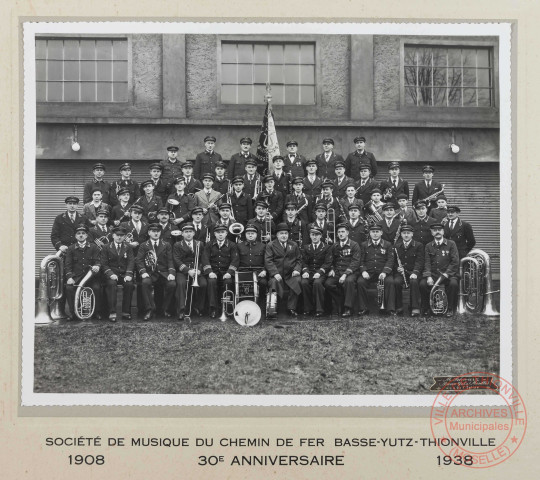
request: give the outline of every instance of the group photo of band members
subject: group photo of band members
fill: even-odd
[[[272,157],[272,170],[252,152],[252,139],[241,138],[239,150],[228,159],[215,152],[216,137],[204,137],[205,150],[192,161],[178,159],[178,146],[167,146],[167,159],[152,164],[124,163],[113,173],[102,163],[93,164],[93,180],[84,185],[82,198],[70,195],[65,198],[66,211],[58,213],[51,228],[51,242],[63,262],[64,294],[59,301],[67,305],[69,319],[77,319],[76,290],[83,283],[95,294],[93,318],[108,320],[163,317],[177,319],[205,316],[211,319],[232,315],[222,304],[229,299],[227,291],[234,292],[239,272],[250,272],[257,286],[255,300],[265,313],[272,298],[281,300],[289,317],[361,317],[371,313],[415,317],[437,314],[454,317],[458,303],[460,262],[476,245],[473,227],[460,217],[460,205],[448,204],[443,185],[436,180],[436,167],[428,164],[416,166],[418,181],[412,186],[402,178],[400,162],[390,162],[383,172],[373,153],[366,150],[366,137],[354,137],[355,151],[344,157],[333,151],[334,139],[323,138],[321,153],[311,160],[299,154],[296,140],[286,142],[286,154]],[[437,286],[445,288],[445,310],[434,309],[433,294]],[[131,178],[133,168],[148,168],[148,179],[139,184]],[[116,308],[121,293],[121,314]]]

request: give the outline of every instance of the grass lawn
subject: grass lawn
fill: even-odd
[[[158,319],[150,322],[137,321],[110,323],[106,321],[77,322],[35,327],[35,392],[52,393],[271,394],[427,394],[435,376],[461,374],[473,371],[499,372],[499,321],[480,316],[456,316],[452,319],[442,318],[421,318],[373,316],[348,320],[314,320],[261,322],[255,327],[241,327],[232,320],[223,323],[218,320],[202,319],[189,323]]]

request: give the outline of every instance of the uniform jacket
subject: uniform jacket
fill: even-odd
[[[399,213],[400,217],[406,220],[408,225],[412,225],[417,218],[416,213],[413,208],[407,206],[405,210],[398,208],[395,211],[396,214]]]
[[[255,187],[256,180],[260,180],[260,175],[257,173],[254,174],[252,179],[250,181],[249,176],[247,173],[243,175],[244,183],[244,188],[243,192],[249,195],[253,198],[254,197]]]
[[[235,153],[231,158],[227,170],[227,174],[228,178],[232,179],[236,176],[242,176],[246,173],[245,170],[245,163],[247,159],[251,159],[258,163],[258,160],[256,156],[250,153],[246,156],[241,153]]]
[[[349,238],[356,242],[360,245],[367,240],[367,231],[365,221],[359,218],[354,226],[352,224],[352,220],[349,218],[347,222],[349,226]]]
[[[100,252],[97,246],[87,240],[84,248],[80,248],[77,243],[69,246],[66,255],[65,264],[66,280],[73,278],[77,284],[87,273],[92,266],[101,266]]]
[[[385,217],[382,221],[378,222],[382,229],[382,239],[392,244],[393,244],[395,239],[398,228],[401,223],[401,219],[398,217],[394,217],[389,227]]]
[[[161,199],[164,206],[166,200],[169,193],[169,185],[163,181],[162,177],[159,177],[157,181],[156,181],[151,178],[147,179],[153,181],[154,187],[153,193]],[[144,196],[145,193],[141,186],[139,189],[139,196]]]
[[[211,190],[209,195],[207,196],[204,190],[201,190],[194,194],[195,205],[203,208],[208,209],[210,205],[214,205],[216,208],[210,208],[209,212],[203,217],[205,222],[214,223],[219,219],[217,207],[219,198],[223,199],[220,193],[215,191],[216,190]]]
[[[248,269],[254,271],[258,274],[265,268],[265,263],[264,258],[266,245],[257,239],[257,241],[253,242],[244,241],[237,244],[239,255],[239,270]]]
[[[112,181],[110,192],[110,197],[111,205],[113,206],[119,203],[119,201],[117,197],[117,193],[120,189],[125,188],[129,190],[130,196],[128,201],[131,205],[140,195],[140,190],[139,186],[137,182],[131,179],[127,180],[120,180]]]
[[[279,191],[273,190],[272,194],[269,194],[267,190],[263,188],[263,194],[268,195],[265,199],[269,206],[269,212],[272,216],[273,220],[279,222],[282,216],[284,209],[284,196]]]
[[[202,273],[203,269],[203,266],[208,263],[208,259],[205,257],[206,253],[204,241],[200,241],[193,239],[193,251],[183,239],[176,242],[173,247],[172,252],[174,265],[178,271],[186,274],[190,269],[194,268],[195,262],[195,254],[196,246],[199,245],[198,268]]]
[[[124,207],[119,203],[113,207],[111,211],[110,217],[110,221],[112,224],[116,221],[120,221],[120,222],[128,220],[130,217],[129,215],[125,215],[125,213],[129,211],[130,205],[128,202]]]
[[[161,178],[162,180],[168,188],[177,177],[181,177],[183,175],[181,166],[187,161],[178,159],[174,163],[170,162],[168,157],[158,163],[162,166],[162,173]]]
[[[101,250],[101,260],[102,270],[109,279],[113,275],[129,276],[133,277],[135,265],[135,256],[132,248],[124,242],[121,243],[119,252],[117,251],[114,240]]]
[[[293,156],[287,153],[284,157],[284,171],[291,173],[291,178],[299,177],[303,177],[306,175],[305,168],[306,158],[301,155],[297,154]]]
[[[246,223],[249,225],[256,225],[259,230],[257,238],[261,241],[262,241],[262,236],[265,232],[264,233],[265,225],[265,220],[260,220],[256,217],[251,219]],[[275,235],[276,225],[273,220],[270,222],[271,234],[271,239],[274,239]]]
[[[153,194],[149,200],[145,195],[141,196],[137,204],[142,207],[144,211],[143,214],[143,219],[148,220],[151,222],[155,221],[157,212],[163,205],[161,198],[157,195]]]
[[[175,243],[177,238],[181,238],[182,237],[177,237],[172,235],[171,231],[179,231],[178,227],[171,225],[171,223],[167,222],[164,227],[162,223],[160,224],[162,228],[161,232],[160,241],[162,241],[171,244]]]
[[[430,227],[435,222],[433,218],[426,216],[424,220],[416,219],[411,224],[414,230],[413,237],[414,240],[419,241],[425,245],[433,240]]]
[[[242,223],[245,227],[249,219],[253,218],[254,214],[253,209],[253,203],[252,198],[250,195],[243,192],[238,196],[234,191],[230,196],[230,201],[232,208],[232,213],[236,222]]]
[[[341,277],[344,274],[349,275],[353,273],[357,273],[359,268],[360,268],[362,255],[362,249],[359,244],[349,238],[346,243],[342,246],[341,241],[337,240],[331,247],[332,263],[332,268],[334,271],[337,278]]]
[[[206,244],[206,240],[208,232],[209,226],[203,222],[201,222],[200,229],[197,229],[197,225],[193,224],[195,228],[195,232],[194,239],[197,240],[201,241]],[[212,232],[210,232],[210,238],[213,238]]]
[[[341,214],[341,209],[340,204],[337,198],[333,196],[327,198],[323,196],[319,196],[314,199],[314,204],[315,206],[320,203],[326,204],[327,209],[334,209],[336,221],[337,224],[337,220]],[[327,217],[328,219],[328,212]]]
[[[270,277],[274,277],[276,274],[280,274],[286,284],[298,295],[301,293],[300,276],[292,277],[293,271],[301,272],[302,268],[302,258],[300,249],[294,241],[287,240],[285,250],[278,239],[266,244],[265,257],[265,265]]]
[[[141,244],[147,240],[148,240],[148,223],[141,220],[141,227],[138,233],[135,226],[131,220],[126,222],[119,224],[126,229],[127,234],[132,233],[133,237],[133,241]],[[134,252],[135,256],[137,254],[138,246]]]
[[[319,273],[326,276],[332,267],[332,247],[321,241],[317,247],[312,243],[303,247],[302,252],[302,273],[308,273],[312,274]]]
[[[213,234],[214,228],[219,225],[224,225],[227,229],[227,239],[235,244],[237,240],[237,235],[235,235],[229,231],[230,226],[235,222],[230,218],[226,221],[225,221],[220,217],[215,223],[209,224],[209,227],[212,234],[211,236],[213,241],[215,237]]]
[[[289,222],[285,218],[284,221],[288,226],[290,230],[289,233],[289,238],[295,242],[301,247],[305,244],[310,242],[310,239],[307,227],[309,223],[306,223],[297,218],[293,222]],[[299,242],[300,236],[302,241]]]
[[[75,235],[75,229],[82,224],[88,227],[92,226],[88,219],[83,215],[77,212],[75,214],[75,221],[71,222],[68,213],[64,211],[64,213],[57,215],[54,221],[51,233],[51,241],[55,249],[58,250],[62,245],[69,246],[76,242]]]
[[[85,184],[83,194],[83,202],[84,204],[88,203],[92,201],[92,189],[98,186],[102,194],[102,201],[109,204],[111,203],[110,194],[111,196],[111,184],[104,180],[98,181],[94,178],[89,182]]]
[[[343,207],[339,209],[339,216],[344,217],[343,221],[347,221],[349,217],[348,210],[350,205],[356,205],[359,207],[361,216],[363,216],[363,208],[364,204],[362,200],[357,198],[353,198],[352,201],[347,197],[339,198],[339,203]]]
[[[455,277],[458,275],[459,265],[459,255],[456,243],[443,237],[441,245],[437,246],[435,241],[429,242],[425,247],[425,261],[423,277],[437,277],[443,274],[449,277]]]
[[[399,239],[395,246],[398,255],[408,277],[411,274],[415,273],[419,279],[422,275],[424,263],[424,245],[420,242],[413,240],[410,241],[408,247],[405,248],[403,240]],[[397,273],[398,263],[397,256],[394,263],[394,272]]]
[[[334,183],[333,195],[338,198],[342,198],[346,196],[346,190],[348,186],[354,186],[354,181],[351,177],[344,176],[341,181],[341,183],[338,182],[338,178],[337,177],[331,181]]]
[[[289,194],[290,190],[290,179],[291,177],[282,171],[281,175],[279,179],[275,173],[272,175],[275,181],[274,190],[280,192],[284,198]]]
[[[181,195],[181,196],[176,193],[174,193],[168,196],[167,200],[173,199],[179,202],[179,204],[173,207],[172,211],[176,219],[181,218],[185,221],[191,220],[191,212],[195,206],[195,201],[194,197],[186,194]],[[169,205],[166,201],[165,205]]]
[[[345,162],[346,175],[353,178],[355,180],[360,180],[360,165],[367,164],[371,166],[371,176],[374,177],[376,176],[378,171],[377,166],[377,162],[373,153],[363,150],[365,151],[361,153],[356,150],[348,155]]]
[[[407,196],[407,200],[409,200],[409,186],[407,181],[402,179],[402,177],[398,177],[398,183],[396,188],[390,176],[381,182],[380,187],[383,196],[382,200],[386,202],[392,202],[397,207],[397,195],[401,194],[405,194]],[[388,188],[390,194],[391,192],[391,196],[385,198],[384,195]]]
[[[104,243],[108,243],[113,241],[112,234],[112,228],[106,224],[104,227],[105,231],[102,230],[101,226],[96,224],[97,225],[89,230],[88,241],[95,243],[95,240],[100,238],[105,237],[102,241]]]
[[[296,193],[291,193],[286,197],[285,204],[290,203],[294,203],[297,208],[297,212],[301,208],[303,209],[298,213],[297,213],[297,217],[307,224],[311,221],[312,213],[313,202],[311,197],[302,193],[299,195],[294,194]]]
[[[415,205],[418,200],[423,200],[437,191],[442,191],[442,185],[438,182],[432,180],[429,190],[426,185],[425,180],[421,180],[423,181],[416,183],[413,191],[412,204]],[[428,206],[428,210],[436,207],[436,198],[431,201],[432,202]]]
[[[153,273],[162,276],[166,278],[169,274],[174,276],[175,270],[172,255],[172,247],[169,243],[165,242],[161,239],[158,240],[158,244],[155,249],[155,253],[157,258],[156,268],[153,272],[147,269],[145,262],[145,257],[147,253],[153,249],[152,241],[150,239],[140,245],[138,251],[136,258],[136,266],[140,275],[147,273],[152,276]]]
[[[217,240],[215,239],[205,245],[205,257],[206,261],[203,267],[204,274],[214,273],[224,275],[222,274],[229,273],[233,278],[239,266],[239,260],[238,249],[235,242],[231,242],[226,238],[220,250]]]
[[[476,242],[472,228],[470,224],[461,220],[461,218],[457,218],[457,222],[454,229],[450,229],[450,222],[447,222],[444,226],[444,237],[455,242],[458,250],[460,259],[466,256],[470,250],[474,248]]]
[[[221,194],[222,193],[227,194],[228,190],[229,190],[230,182],[228,178],[224,176],[221,180],[216,177],[214,182],[212,188],[217,191]]]
[[[223,161],[222,156],[218,153],[214,151],[211,153],[205,150],[205,151],[198,154],[195,159],[193,172],[193,176],[198,179],[201,179],[203,174],[210,173],[215,175],[215,166],[217,162]]]
[[[327,220],[325,218],[320,224],[318,220],[314,219],[308,226],[309,229],[311,225],[314,225],[322,229],[323,234],[322,237],[322,241],[325,242],[328,236],[329,228],[329,224]]]
[[[313,198],[321,194],[322,185],[323,181],[319,176],[316,176],[312,184],[308,177],[307,174],[303,182],[303,193]]]
[[[386,241],[381,238],[377,247],[370,238],[362,245],[362,249],[361,272],[368,272],[371,276],[380,274],[382,272],[389,274],[392,272],[394,264],[394,253],[392,244],[390,242]]]
[[[83,215],[91,221],[91,220],[95,220],[97,215],[97,211],[103,209],[107,210],[110,214],[111,209],[110,205],[106,204],[107,203],[101,202],[97,207],[91,202],[86,204],[83,207]]]
[[[442,222],[447,216],[447,208],[443,208],[435,207],[437,208],[432,208],[429,214],[429,216],[436,220],[438,222]],[[445,233],[445,238],[446,236],[446,231]]]
[[[201,181],[192,176],[188,182],[187,177],[184,177],[186,180],[185,194],[195,194],[199,191],[203,189],[203,185]],[[174,187],[173,186],[169,193],[173,193],[172,189],[174,189]]]
[[[336,177],[335,172],[335,164],[338,160],[343,162],[343,158],[341,155],[337,154],[332,151],[332,152],[328,161],[326,161],[325,154],[324,152],[316,156],[315,160],[316,160],[318,167],[317,171],[317,175],[322,179],[328,179],[332,180]]]
[[[379,188],[379,183],[370,177],[366,182],[364,186],[361,186],[361,180],[356,181],[355,187],[358,189],[355,196],[363,201],[364,205],[368,203],[371,199],[371,194],[373,189]]]

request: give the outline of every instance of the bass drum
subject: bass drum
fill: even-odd
[[[261,317],[261,310],[259,306],[254,301],[248,300],[244,300],[237,304],[234,310],[233,318],[239,325],[244,326],[254,326],[260,321]]]

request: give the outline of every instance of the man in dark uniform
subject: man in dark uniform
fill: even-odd
[[[290,192],[290,181],[291,175],[286,173],[283,169],[284,164],[284,160],[282,156],[274,156],[273,159],[274,170],[273,175],[275,182],[274,189],[282,194],[284,200]]]
[[[329,227],[333,230],[334,226],[330,226],[326,217],[327,213],[327,209],[326,204],[322,203],[317,203],[314,207],[315,217],[313,221],[313,225],[318,227],[323,233],[323,241],[327,243],[327,244],[332,243],[328,241],[329,233]]]
[[[127,221],[129,218],[129,211],[130,207],[129,200],[129,190],[125,189],[118,190],[117,196],[119,203],[112,208],[110,219],[111,223],[115,226],[117,226],[124,221]]]
[[[163,167],[158,163],[154,163],[149,166],[150,175],[150,179],[154,186],[154,194],[160,198],[164,204],[168,195],[170,186],[163,181],[162,176]],[[140,191],[140,195],[144,195],[143,187],[141,183]]]
[[[413,236],[414,240],[421,242],[425,246],[431,241],[433,237],[431,233],[431,227],[435,222],[435,220],[427,215],[427,206],[425,202],[418,201],[415,205],[415,209],[417,218],[411,224],[413,228],[414,234]]]
[[[142,220],[143,208],[137,205],[133,205],[130,209],[130,220],[126,221],[119,225],[124,228],[132,240],[129,244],[134,250],[134,255],[137,255],[139,245],[146,241],[148,238],[148,224]]]
[[[179,147],[175,146],[168,146],[167,149],[167,158],[159,162],[162,168],[162,180],[165,184],[168,192],[170,193],[171,189],[170,187],[174,179],[182,175],[182,166],[185,162],[178,159],[178,155]]]
[[[218,208],[219,216],[216,222],[211,224],[211,228],[215,228],[217,225],[226,227],[227,231],[227,239],[232,242],[236,242],[239,241],[238,236],[234,234],[230,231],[230,227],[235,223],[231,217],[232,210],[232,206],[228,203],[225,202],[220,204]]]
[[[368,306],[367,290],[369,285],[377,285],[380,280],[384,280],[384,309],[391,314],[395,314],[395,298],[392,274],[394,262],[394,251],[391,243],[381,239],[382,231],[380,225],[374,224],[369,227],[369,231],[370,239],[362,245],[362,254],[360,270],[361,274],[357,281],[360,310],[360,316],[369,313]]]
[[[343,157],[340,155],[333,152],[334,144],[334,140],[331,138],[325,138],[322,143],[323,147],[323,153],[317,155],[315,159],[317,163],[318,169],[317,174],[323,181],[328,179],[332,181],[335,177],[335,167],[334,169],[335,162],[339,161],[343,162]]]
[[[87,225],[87,227],[91,225],[86,217],[77,212],[77,206],[79,203],[79,198],[72,196],[65,197],[66,211],[67,212],[57,215],[54,221],[51,232],[51,241],[55,249],[66,253],[69,246],[75,243],[75,229],[81,224]]]
[[[444,238],[444,228],[442,224],[438,223],[431,224],[431,230],[434,240],[425,246],[425,262],[424,266],[423,277],[420,281],[420,289],[422,297],[422,305],[425,306],[429,305],[429,299],[431,290],[435,282],[442,276],[441,284],[447,288],[448,308],[446,314],[447,317],[452,317],[457,304],[457,299],[459,287],[458,279],[459,269],[459,255],[457,247],[454,241]],[[425,307],[424,315],[428,314],[427,307]]]
[[[315,314],[316,318],[324,315],[324,306],[325,286],[326,276],[331,269],[332,261],[331,247],[321,241],[323,233],[321,229],[315,226],[311,226],[310,231],[310,236],[311,242],[302,249],[302,277],[301,281],[302,295],[304,303],[304,314]]]
[[[349,208],[353,205],[357,206],[362,213],[364,204],[362,200],[355,197],[355,188],[354,183],[346,187],[346,196],[338,200],[340,205],[340,210],[339,214],[341,222],[347,222],[349,217]]]
[[[297,215],[300,220],[307,225],[311,221],[312,215],[312,198],[306,195],[302,192],[303,188],[303,181],[304,179],[300,177],[295,177],[292,182],[293,193],[289,194],[286,198],[285,203],[294,203],[297,211]]]
[[[360,179],[356,183],[356,197],[362,200],[365,206],[371,199],[372,192],[374,189],[378,189],[379,185],[371,176],[371,166],[367,164],[362,164],[359,168]]]
[[[244,192],[249,195],[255,200],[255,189],[256,185],[260,185],[260,188],[262,188],[262,180],[261,176],[257,171],[257,162],[252,159],[247,159],[245,162],[245,173],[243,177],[245,185]]]
[[[227,239],[227,228],[222,225],[217,225],[213,230],[215,239],[205,245],[205,265],[203,265],[203,273],[208,276],[208,300],[211,318],[216,318],[217,314],[217,309],[220,305],[220,300],[223,295],[219,295],[219,283],[225,291],[226,289],[234,291],[234,277],[239,265],[238,249],[236,243],[232,242]]]
[[[194,239],[195,230],[193,224],[189,223],[185,223],[182,227],[182,240],[177,241],[174,245],[172,254],[175,267],[177,271],[176,276],[176,286],[177,316],[179,320],[183,320],[185,312],[188,291],[187,286],[188,279],[191,278],[191,284],[193,283],[196,274],[199,287],[193,287],[192,300],[191,312],[199,316],[204,308],[206,299],[207,281],[205,277],[202,273],[203,265],[208,263],[205,257],[205,248],[204,241]],[[195,253],[198,247],[198,268],[195,272]]]
[[[137,203],[139,205],[143,208],[143,220],[152,222],[155,221],[156,215],[159,210],[163,207],[161,197],[157,196],[154,191],[154,184],[152,180],[147,180],[141,183],[141,188],[144,192],[144,196],[140,197]]]
[[[166,208],[163,207],[158,210],[157,215],[158,224],[161,229],[161,234],[160,238],[162,242],[170,243],[172,245],[180,235],[180,232],[177,226],[172,225],[170,221],[170,211]]]
[[[377,175],[377,163],[374,154],[365,150],[366,140],[364,136],[359,136],[354,139],[356,150],[348,155],[345,161],[346,175],[356,180],[360,180],[360,165],[369,164],[371,168],[371,176],[374,177]]]
[[[327,218],[330,223],[332,223],[332,212],[333,210],[334,222],[336,225],[340,216],[341,208],[340,203],[336,197],[334,197],[333,192],[334,185],[331,180],[326,180],[322,185],[322,191],[321,196],[316,199],[316,204],[325,204],[327,211]]]
[[[186,161],[182,166],[182,170],[185,181],[185,190],[186,194],[190,195],[194,195],[198,192],[203,189],[202,181],[206,176],[211,175],[214,179],[214,174],[203,174],[200,180],[193,177],[193,165],[191,161]]]
[[[210,225],[203,223],[204,213],[202,207],[195,207],[191,212],[191,216],[194,229],[195,230],[194,239],[206,243],[210,241]]]
[[[333,193],[336,198],[340,199],[346,196],[346,191],[347,187],[355,185],[353,179],[345,175],[345,163],[340,161],[335,162],[335,177],[332,181],[334,186]]]
[[[102,209],[97,212],[96,223],[94,227],[89,230],[89,236],[88,240],[92,243],[94,243],[101,249],[105,245],[112,241],[112,228],[108,226],[109,214],[106,209]]]
[[[296,306],[297,308],[298,297],[301,293],[300,278],[300,274],[302,266],[302,259],[300,249],[297,244],[289,239],[289,227],[284,223],[279,223],[276,228],[276,239],[270,243],[266,245],[265,258],[265,265],[270,278],[269,283],[270,290],[275,291],[282,300],[286,292],[288,292],[287,305],[288,314],[293,317],[297,317]]]
[[[177,226],[183,222],[191,221],[191,212],[195,205],[194,197],[186,194],[185,191],[185,177],[178,177],[173,182],[176,191],[167,198],[166,208],[169,208],[169,205],[173,205],[171,210],[174,217],[173,224]],[[171,199],[175,204],[168,203]]]
[[[123,189],[127,189],[130,194],[129,203],[134,203],[139,196],[139,187],[137,182],[131,179],[131,173],[132,171],[130,163],[123,163],[119,168],[121,179],[113,182],[112,181],[110,193],[111,205],[113,206],[119,203],[117,196],[118,192]]]
[[[423,270],[424,260],[424,245],[420,242],[413,240],[413,228],[409,225],[403,225],[401,232],[401,237],[396,243],[395,248],[395,256],[393,279],[395,294],[395,304],[397,314],[403,314],[403,287],[405,280],[409,286],[410,292],[410,302],[411,316],[414,317],[420,316],[421,300],[419,284]]]
[[[226,167],[221,155],[214,151],[216,141],[216,137],[212,136],[206,136],[204,139],[205,151],[198,154],[195,159],[194,172],[194,178],[201,179],[203,174],[208,173],[216,174],[215,169],[217,164],[222,163],[224,168]]]
[[[213,186],[213,189],[220,193],[227,194],[229,190],[230,186],[230,179],[226,178],[225,173],[225,163],[221,161],[215,163],[215,178]]]
[[[269,211],[274,221],[279,222],[282,217],[284,206],[284,196],[274,188],[275,184],[275,179],[273,175],[266,175],[263,180],[264,184],[264,188],[261,195],[262,196],[261,200],[264,199],[267,203],[269,207]]]
[[[314,199],[321,194],[321,190],[323,181],[317,174],[318,165],[316,160],[307,160],[305,164],[307,174],[303,181],[303,190],[306,195]]]
[[[308,230],[308,223],[306,223],[297,218],[296,205],[292,202],[285,205],[285,216],[284,220],[289,229],[289,238],[293,241],[297,243],[300,248],[305,244],[309,243]]]
[[[96,163],[93,167],[94,178],[89,182],[84,185],[83,202],[84,204],[88,203],[92,201],[92,192],[95,187],[98,187],[102,193],[102,199],[104,203],[110,204],[110,193],[111,187],[110,183],[103,179],[106,169],[104,163]]]
[[[432,196],[434,197],[428,202],[426,200],[428,215],[431,209],[436,207],[436,200],[437,196],[433,196],[437,192],[442,192],[443,188],[443,185],[433,179],[434,168],[430,165],[423,166],[423,172],[424,180],[415,184],[412,199],[412,204],[415,205],[419,200],[423,201],[427,198]]]
[[[298,142],[295,140],[289,140],[286,145],[288,153],[285,155],[284,160],[285,164],[284,167],[284,171],[290,174],[291,178],[300,177],[305,177],[305,165],[306,159],[301,155],[297,154],[298,146]]]
[[[75,230],[75,234],[76,242],[69,246],[66,252],[65,266],[66,288],[66,295],[71,315],[70,319],[75,321],[75,295],[77,287],[91,268],[93,274],[87,282],[85,286],[89,287],[93,290],[95,298],[95,306],[93,318],[100,320],[102,318],[100,313],[101,309],[101,287],[99,283],[98,274],[101,266],[100,257],[100,251],[96,245],[87,241],[88,233],[88,228],[84,225],[79,225]]]
[[[237,176],[242,176],[245,172],[245,164],[248,159],[252,160],[258,165],[257,161],[257,157],[250,152],[252,141],[249,137],[245,137],[240,140],[240,152],[233,155],[230,160],[227,170],[228,174],[228,178],[233,178]]]
[[[148,230],[149,240],[140,245],[136,259],[136,266],[142,280],[142,289],[145,313],[144,320],[150,320],[154,315],[156,311],[156,303],[152,295],[152,285],[156,289],[155,296],[157,299],[161,297],[159,290],[164,290],[162,298],[163,298],[162,309],[164,316],[168,318],[172,316],[169,309],[175,290],[175,270],[172,255],[172,248],[170,244],[160,239],[162,229],[159,224],[150,224]]]
[[[356,281],[361,258],[361,247],[355,242],[349,239],[349,228],[347,224],[340,224],[336,227],[338,240],[331,247],[332,266],[325,284],[326,288],[332,297],[333,313],[346,317],[351,317],[353,309],[356,291]],[[341,305],[343,305],[343,310],[340,309]]]
[[[466,256],[473,249],[476,244],[476,242],[473,231],[472,226],[467,222],[462,221],[459,217],[460,209],[457,205],[451,205],[447,207],[448,217],[448,221],[444,226],[444,237],[455,242],[459,253],[460,260]]]
[[[349,215],[347,221],[349,228],[349,238],[355,241],[360,245],[367,240],[367,224],[365,220],[361,217],[361,207],[356,204],[352,204],[348,206],[348,211]]]
[[[274,222],[271,218],[269,223],[270,231],[268,231],[268,222],[267,218],[269,214],[268,209],[268,205],[264,200],[260,200],[255,202],[255,212],[256,216],[248,221],[248,225],[253,225],[258,228],[260,241],[263,243],[267,243],[271,242],[274,237],[276,227]]]
[[[382,239],[394,245],[396,238],[396,234],[401,223],[401,219],[395,215],[395,209],[394,204],[390,203],[386,203],[382,208],[383,212],[383,220],[377,223],[382,227]]]
[[[416,213],[413,207],[408,206],[408,200],[406,195],[402,193],[397,195],[398,209],[397,207],[396,213],[398,213],[401,219],[406,221],[407,224],[411,225],[415,222],[416,218]]]
[[[231,195],[229,195],[230,202],[232,209],[232,216],[235,221],[240,223],[246,225],[249,219],[253,218],[254,214],[252,197],[244,192],[244,178],[240,176],[232,179],[233,190]]]
[[[113,234],[113,241],[104,247],[101,251],[101,264],[106,280],[107,314],[110,321],[116,321],[117,284],[123,285],[122,312],[122,318],[131,319],[131,304],[134,287],[133,277],[134,279],[135,260],[133,249],[128,245],[124,241],[127,231],[122,227],[114,227],[112,232]]]
[[[382,181],[380,185],[380,188],[383,193],[383,201],[397,204],[397,197],[401,194],[405,194],[408,201],[409,197],[409,189],[408,182],[399,176],[400,172],[400,166],[399,162],[390,162],[388,166],[389,173],[389,177]]]

